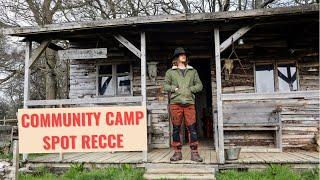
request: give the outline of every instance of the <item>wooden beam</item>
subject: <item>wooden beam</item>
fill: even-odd
[[[245,26],[236,31],[236,32],[223,42],[220,46],[220,53],[221,53],[231,45],[233,44],[231,43],[236,41],[241,37],[247,32],[255,26],[253,25],[249,25],[251,26]]]
[[[86,60],[91,59],[103,59],[107,58],[108,50],[107,48],[93,48],[89,49],[74,49],[60,50],[58,51],[58,55],[61,60],[76,59],[82,59]]]
[[[29,66],[29,68],[32,67],[33,64],[38,60],[41,55],[46,49],[48,46],[50,42],[51,41],[43,41],[37,49],[35,49],[31,56],[30,61],[31,62]]]
[[[146,50],[146,34],[145,32],[141,32],[141,58],[140,56],[141,62],[141,90],[142,102],[142,106],[147,107],[147,102],[146,85]],[[143,157],[143,161],[146,162],[147,162],[148,156],[147,151],[143,151],[142,153]]]
[[[141,58],[141,53],[139,49],[138,49],[130,42],[125,38],[122,36],[118,34],[119,35],[114,35],[115,39],[116,39],[122,44],[126,47],[133,53],[138,57]]]
[[[141,102],[143,97],[139,96],[126,96],[124,97],[106,97],[92,98],[72,99],[64,99],[44,100],[30,100],[26,102],[26,105],[29,106],[37,106],[56,105],[68,105],[77,104],[75,105],[82,104],[106,104],[129,103]]]
[[[18,180],[19,168],[19,145],[18,140],[13,140],[12,145],[12,149],[13,153],[12,162],[11,178],[14,180]]]
[[[218,161],[220,164],[224,164],[225,163],[224,150],[224,141],[223,122],[223,111],[221,95],[222,93],[221,73],[221,69],[220,50],[220,41],[219,28],[215,26],[214,31],[215,53],[215,59],[216,73],[216,77],[217,97],[217,117],[218,137],[218,148],[217,153]]]
[[[26,41],[25,48],[25,58],[24,75],[24,92],[23,99],[24,97],[23,105],[24,103],[23,108],[26,109],[28,108],[27,102],[29,99],[30,92],[29,94],[30,86],[30,64],[30,56],[32,49],[32,42],[30,41]],[[23,159],[24,161],[28,159],[28,154],[23,154]]]
[[[240,11],[231,11],[208,13],[182,14],[169,15],[151,16],[146,16],[132,17],[117,19],[111,19],[95,21],[87,22],[73,22],[57,24],[52,24],[43,26],[24,27],[20,27],[3,29],[3,33],[6,35],[24,36],[30,34],[38,34],[43,33],[44,36],[47,33],[55,33],[63,31],[77,30],[81,30],[93,28],[120,27],[127,28],[127,26],[146,24],[156,24],[178,22],[187,22],[202,21],[204,22],[209,20],[215,22],[221,22],[221,20],[230,19],[244,19],[262,17],[282,16],[299,15],[314,13],[314,15],[318,15],[319,7],[317,3],[316,4],[300,6],[292,7],[268,8],[250,10]]]
[[[222,94],[222,99],[223,101],[242,100],[258,100],[277,99],[283,99],[296,98],[294,99],[303,98],[310,98],[314,97],[319,98],[320,96],[320,91],[318,90],[312,90],[308,91],[303,91],[285,92],[265,93],[249,93],[229,94]]]

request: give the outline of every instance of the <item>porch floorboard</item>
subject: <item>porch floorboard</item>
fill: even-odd
[[[142,164],[142,152],[99,152],[95,153],[64,153],[64,159],[60,160],[59,154],[50,154],[37,157],[30,158],[29,163],[81,163],[112,164],[120,164],[127,163],[138,164]],[[320,162],[318,152],[302,151],[295,152],[260,152],[262,153],[244,152],[240,153],[240,156],[238,160],[226,161],[226,164],[268,164],[272,163],[287,164],[317,164]],[[170,158],[174,151],[170,149],[155,149],[148,153],[148,163],[160,163],[183,164],[191,164],[196,162],[190,161],[190,152],[188,147],[183,147],[182,151],[183,155],[183,160],[176,162],[170,162]],[[203,163],[196,163],[198,164],[218,164],[217,160],[216,153],[213,149],[207,149],[200,149],[199,152],[204,159]]]

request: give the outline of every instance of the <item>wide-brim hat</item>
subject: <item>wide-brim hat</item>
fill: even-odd
[[[190,56],[190,52],[187,50],[181,47],[177,47],[174,51],[173,56],[170,58],[172,59],[180,55],[181,54],[186,54],[187,57]]]

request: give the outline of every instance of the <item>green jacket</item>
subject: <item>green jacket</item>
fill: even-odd
[[[184,75],[180,71],[177,66],[174,66],[166,72],[165,76],[165,80],[163,86],[164,91],[171,92],[170,100],[170,104],[194,104],[195,102],[195,96],[194,94],[201,91],[203,87],[203,86],[196,69],[195,69],[191,66],[187,65]],[[176,87],[177,88],[179,89],[175,92]]]

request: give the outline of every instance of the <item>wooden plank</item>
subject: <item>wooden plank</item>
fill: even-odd
[[[60,50],[58,51],[58,55],[61,60],[76,59],[82,59],[86,60],[91,59],[103,59],[107,58],[107,48],[92,48],[90,49],[76,49]]]
[[[248,25],[250,26],[246,26],[242,27],[233,34],[222,43],[221,42],[220,49],[220,53],[221,53],[229,47],[232,43],[236,43],[236,41],[251,29],[255,26],[253,25]]]
[[[94,156],[89,159],[88,163],[95,163],[97,160],[103,158],[101,157],[105,157],[110,153],[108,152],[100,152],[98,153]]]
[[[221,98],[222,91],[221,74],[221,70],[220,51],[220,41],[219,28],[215,27],[217,28],[214,28],[214,32],[215,52],[215,58],[216,74],[217,94],[217,109],[218,135],[218,151],[217,149],[218,155],[218,162],[222,164],[225,162],[224,151],[224,144],[223,125],[223,117],[222,96]]]
[[[69,99],[65,99],[45,100],[30,100],[26,102],[26,105],[29,106],[33,106],[52,105],[57,105],[64,104],[62,105],[73,104],[110,104],[115,103],[113,104],[122,103],[134,103],[141,102],[142,98],[141,96],[125,96],[121,97],[107,97],[89,98]]]
[[[24,92],[23,99],[24,97],[23,105],[24,103],[23,108],[26,109],[28,108],[27,101],[29,100],[30,96],[29,89],[30,91],[30,70],[29,66],[30,62],[30,58],[32,49],[32,43],[31,41],[27,41],[25,45],[25,58],[24,75]],[[23,159],[24,161],[28,159],[28,154],[23,154]]]
[[[159,155],[163,153],[163,152],[167,150],[168,149],[155,149],[151,150],[151,151],[148,156],[148,161],[151,161]]]
[[[279,99],[298,98],[302,98],[319,97],[320,91],[318,90],[313,90],[311,91],[303,91],[289,92],[285,92],[265,93],[249,93],[229,94],[222,94],[222,100],[226,101],[235,100],[258,100],[269,99],[267,100],[274,99]]]
[[[216,151],[210,150],[210,162],[211,164],[215,164],[218,163],[217,159],[217,155]]]
[[[51,41],[45,41],[41,42],[39,47],[33,51],[30,59],[31,64],[30,62],[29,67],[30,69],[32,66],[42,54],[46,49]]]
[[[305,163],[310,162],[312,162],[316,161],[317,163],[316,159],[309,156],[304,155],[297,152],[288,152],[288,154],[289,154],[296,157],[300,159],[300,161]]]
[[[126,157],[122,159],[119,159],[119,163],[134,163],[138,162],[138,161],[134,159],[138,159],[136,158],[138,155],[139,159],[143,160],[142,159],[140,156],[141,153],[139,152],[131,152],[129,153],[131,154]]]
[[[320,157],[319,156],[318,152],[310,152],[306,151],[302,151],[298,153],[303,154],[304,154],[304,155],[312,157],[319,160]]]
[[[142,48],[141,51],[137,48],[129,41],[124,37],[118,34],[113,36],[116,38],[114,39],[116,39],[122,44],[129,50],[139,58],[141,58],[141,56],[142,54],[141,55]]]
[[[11,178],[14,180],[18,180],[19,168],[19,145],[18,140],[14,140],[13,143],[13,150],[12,148],[13,154],[12,161]]]
[[[51,159],[53,159],[58,155],[55,153],[53,154],[48,154],[41,156],[33,158],[35,159],[30,159],[27,161],[33,162],[37,162],[41,163],[42,162],[46,162]]]
[[[224,125],[224,131],[246,131],[250,130],[255,131],[274,131],[280,128],[274,127],[228,127],[228,125]]]
[[[147,109],[147,100],[146,83],[146,77],[147,79],[146,72],[146,51],[146,34],[145,32],[141,32],[141,39],[140,37],[141,45],[141,57],[140,55],[141,63],[141,86],[142,106],[146,107]],[[147,150],[142,152],[143,160],[145,162],[147,162],[148,157],[148,153]],[[147,138],[146,136],[145,138]]]
[[[122,155],[118,153],[108,153],[107,156],[105,156],[101,158],[96,160],[96,163],[106,163],[112,161],[112,159],[116,157]]]
[[[87,153],[88,152],[83,152],[85,153],[75,153],[75,155],[71,157],[67,158],[69,159],[64,159],[63,162],[74,162],[74,161],[83,157],[86,157]]]
[[[159,157],[154,158],[152,161],[152,163],[159,163],[160,161],[161,160],[166,156],[171,153],[174,152],[169,149],[167,149],[167,150],[162,152],[162,153],[157,156]]]

